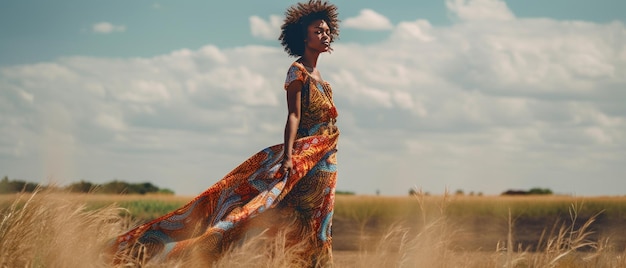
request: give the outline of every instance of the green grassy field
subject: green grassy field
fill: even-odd
[[[542,267],[546,266],[563,267],[620,267],[625,262],[624,253],[626,242],[622,235],[626,227],[626,197],[514,196],[427,196],[421,195],[410,197],[350,196],[339,195],[336,199],[333,227],[333,245],[336,265],[342,267],[359,267],[376,263],[381,267],[418,266],[433,265],[437,267]],[[160,195],[134,195],[118,196],[91,194],[44,193],[34,195],[0,195],[0,210],[3,214],[0,229],[0,266],[28,266],[55,267],[61,264],[73,265],[71,256],[59,253],[49,256],[59,245],[70,249],[69,243],[78,243],[81,250],[89,249],[95,259],[102,258],[99,253],[106,240],[135,225],[163,215],[189,202],[191,197]],[[239,266],[225,263],[223,267]],[[273,259],[273,264],[285,263]],[[23,255],[24,262],[17,261]]]

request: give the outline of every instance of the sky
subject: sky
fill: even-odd
[[[626,2],[619,0],[517,0],[339,1],[340,33],[332,54],[322,54],[317,68],[332,86],[339,112],[338,125],[341,130],[338,158],[339,166],[337,190],[366,194],[405,195],[414,187],[435,194],[456,190],[495,195],[510,189],[550,188],[557,193],[581,196],[626,195],[626,12]],[[284,12],[295,1],[182,1],[5,0],[0,3],[0,176],[30,181],[65,184],[82,180],[101,183],[116,179],[131,182],[149,182],[182,195],[195,195],[212,185],[247,158],[270,145],[281,143],[286,114],[283,82],[291,61],[277,40]]]

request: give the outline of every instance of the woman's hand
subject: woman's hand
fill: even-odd
[[[283,161],[280,169],[283,173],[284,174],[291,174],[294,169],[293,162],[291,158],[285,158]]]

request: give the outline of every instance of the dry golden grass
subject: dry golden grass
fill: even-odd
[[[485,197],[481,199],[445,195],[437,197],[419,195],[413,198],[339,197],[337,201],[338,220],[351,220],[356,237],[350,241],[334,241],[353,244],[353,250],[334,250],[335,266],[340,267],[626,267],[626,253],[615,249],[608,238],[595,239],[590,228],[596,218],[592,216],[581,225],[575,225],[580,214],[582,201],[569,198],[555,198],[552,202],[527,199]],[[111,267],[110,261],[104,252],[108,242],[135,223],[119,205],[110,205],[113,201],[118,203],[140,201],[148,203],[165,199],[176,204],[187,202],[188,198],[180,197],[155,197],[84,195],[74,195],[44,191],[33,194],[1,197],[0,202],[10,202],[8,207],[1,211],[0,234],[0,267]],[[220,259],[211,264],[215,267],[293,267],[306,266],[297,258],[299,247],[287,247],[284,234],[273,238],[260,236],[226,252]],[[509,206],[509,210],[505,211],[509,229],[504,237],[489,250],[467,250],[457,245],[458,237],[466,235],[464,223],[454,219],[454,215],[466,216],[467,210],[476,212],[485,210],[490,201]],[[535,250],[521,247],[515,240],[515,210],[533,214],[530,207],[525,208],[520,202],[559,207],[562,202],[569,202],[568,217],[545,231]],[[207,267],[207,263],[191,254],[189,259],[157,264],[134,260],[127,262],[147,267]],[[462,203],[472,205],[464,211],[455,207]],[[485,211],[489,213],[502,213],[502,211]],[[614,199],[606,199],[610,204]],[[341,234],[334,233],[338,239]]]
[[[110,238],[119,233],[127,226],[119,215],[120,208],[110,206],[94,211],[85,210],[85,204],[66,199],[64,195],[44,192],[26,195],[18,195],[10,207],[2,211],[2,219],[0,223],[0,267],[85,267],[85,263],[93,267],[104,266],[102,250]]]

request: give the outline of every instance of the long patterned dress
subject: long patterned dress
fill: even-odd
[[[280,169],[284,151],[283,144],[274,145],[255,154],[229,173],[222,179],[184,206],[168,214],[139,226],[118,237],[114,243],[113,249],[117,262],[131,255],[157,261],[180,257],[192,250],[199,251],[207,258],[217,259],[222,252],[242,239],[253,229],[261,227],[273,229],[292,228],[294,235],[290,236],[293,244],[306,242],[306,250],[302,257],[312,265],[327,264],[331,261],[331,229],[336,178],[336,148],[339,132],[334,125],[337,115],[332,99],[332,90],[326,82],[316,81],[299,62],[294,62],[289,68],[285,84],[285,89],[296,80],[302,82],[301,97],[301,117],[293,150],[294,171],[286,176]],[[276,221],[278,217],[289,220]]]

